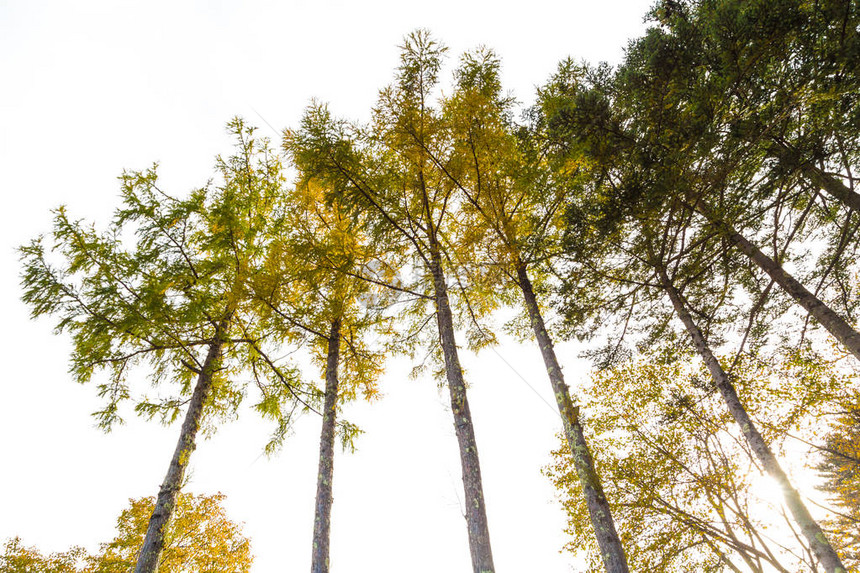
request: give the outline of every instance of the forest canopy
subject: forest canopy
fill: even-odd
[[[428,373],[445,389],[463,477],[462,499],[473,572],[495,572],[487,507],[469,389],[481,369],[463,370],[461,356],[495,347],[503,330],[538,348],[560,422],[560,444],[546,470],[568,514],[569,551],[587,560],[588,571],[822,571],[836,573],[860,566],[860,334],[858,330],[860,197],[855,178],[860,150],[860,6],[848,0],[661,0],[650,11],[647,33],[630,42],[619,66],[562,60],[525,107],[504,88],[501,57],[485,46],[459,55],[448,73],[449,49],[426,29],[405,36],[396,69],[364,122],[339,116],[326,102],[310,101],[302,118],[274,143],[238,117],[227,123],[234,149],[215,160],[214,176],[188,194],[164,189],[157,168],[122,173],[120,203],[106,228],[71,217],[66,206],[55,209],[53,231],[21,247],[23,299],[35,317],[49,315],[72,342],[70,377],[81,383],[96,381],[104,405],[95,415],[105,431],[121,421],[121,405],[167,424],[182,419],[178,440],[157,497],[134,502],[119,524],[126,537],[104,545],[99,557],[77,550],[45,557],[11,539],[3,560],[28,559],[54,568],[85,562],[90,571],[244,571],[251,565],[248,543],[229,522],[220,527],[222,561],[182,566],[176,536],[200,541],[211,533],[176,534],[190,502],[226,520],[213,499],[181,493],[198,439],[236,416],[244,400],[273,428],[266,452],[276,456],[301,413],[322,418],[313,527],[312,573],[328,573],[336,441],[348,448],[362,431],[342,415],[349,401],[376,399],[389,356],[408,356],[417,378]],[[556,344],[576,340],[593,366],[589,376],[566,377]]]

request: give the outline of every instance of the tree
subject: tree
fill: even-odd
[[[464,55],[456,75],[456,90],[443,106],[451,141],[452,156],[444,171],[460,194],[463,205],[460,216],[473,247],[467,250],[467,260],[459,261],[460,266],[473,269],[480,277],[473,282],[482,285],[479,297],[490,298],[499,287],[504,290],[513,284],[519,290],[551,384],[580,483],[586,498],[593,528],[608,573],[628,571],[625,555],[580,421],[580,409],[572,400],[543,317],[530,273],[546,274],[559,239],[561,207],[568,189],[561,181],[548,176],[548,169],[542,163],[543,151],[535,141],[541,136],[524,128],[518,130],[511,120],[513,100],[503,95],[499,76],[500,62],[493,52],[483,49]],[[443,158],[434,157],[434,161],[441,164]]]
[[[561,107],[552,109],[555,115],[546,120],[565,126],[562,152],[575,161],[581,152],[594,165],[592,186],[572,199],[566,250],[581,268],[601,267],[603,277],[617,276],[616,253],[623,253],[630,262],[622,281],[637,283],[642,290],[664,292],[710,372],[715,385],[749,445],[768,474],[781,485],[790,510],[811,547],[828,572],[844,569],[838,556],[786,476],[740,399],[732,382],[713,353],[701,328],[696,323],[678,285],[697,293],[710,312],[703,313],[708,323],[730,294],[731,279],[738,276],[740,270],[724,263],[725,243],[741,245],[742,241],[719,224],[725,225],[723,218],[708,216],[708,224],[700,225],[693,216],[705,193],[714,191],[712,176],[700,168],[709,161],[691,151],[684,137],[683,126],[676,126],[677,117],[666,117],[669,106],[663,84],[656,80],[644,85],[638,65],[643,52],[657,62],[651,76],[659,77],[662,49],[672,50],[671,40],[659,44],[659,32],[652,32],[629,52],[627,66],[618,72],[616,88],[622,90],[631,82],[642,89],[614,98],[619,114],[628,116],[623,120],[610,116],[602,120],[601,131],[622,134],[611,139],[615,144],[606,155],[588,152],[600,148],[589,130],[576,131],[563,124],[590,120],[575,108],[594,94],[608,107],[611,100],[600,84],[594,89],[577,85],[578,78],[562,68],[561,82],[572,79]],[[793,287],[799,284],[762,252],[742,250],[777,283],[798,300],[851,350],[854,330],[819,301],[811,303],[811,293]],[[747,187],[727,185],[727,179],[719,178],[719,190],[741,202]],[[615,243],[610,249],[582,250],[582,246],[596,230],[602,241]],[[722,266],[726,281],[714,290],[713,270]],[[669,325],[661,320],[652,326],[655,338],[664,334]]]
[[[653,14],[661,26],[693,60],[694,64],[676,70],[688,87],[682,96],[697,109],[709,111],[712,133],[719,133],[721,151],[767,159],[773,163],[773,176],[798,176],[809,184],[808,194],[823,191],[854,212],[860,211],[860,201],[851,172],[858,155],[857,129],[860,110],[856,96],[860,76],[856,62],[860,41],[857,29],[860,13],[854,3],[842,0],[830,0],[812,4],[795,0],[781,0],[777,2],[661,2]]]
[[[83,564],[87,557],[86,552],[83,548],[75,547],[66,552],[59,552],[44,556],[37,548],[24,546],[19,537],[7,539],[3,546],[3,552],[0,556],[0,570],[4,573],[90,573]]]
[[[174,513],[166,531],[164,550],[160,556],[159,569],[162,573],[249,573],[253,559],[249,539],[243,536],[239,525],[229,519],[223,507],[224,494],[202,495],[183,493],[178,496]],[[134,567],[148,528],[149,520],[156,502],[156,497],[129,499],[129,507],[123,510],[117,520],[117,536],[109,542],[102,543],[98,553],[90,555],[82,548],[73,548],[68,551],[44,556],[35,548],[24,547],[19,538],[7,540],[0,558],[0,571],[7,573],[126,573]]]
[[[857,227],[849,215],[838,233],[827,233],[821,226],[833,223],[833,214],[802,186],[778,171],[774,177],[767,155],[735,138],[733,129],[723,124],[725,108],[754,118],[760,110],[748,108],[745,89],[756,82],[768,103],[783,96],[789,71],[781,67],[764,71],[756,67],[756,50],[750,51],[750,61],[729,59],[745,53],[735,34],[770,36],[754,28],[763,21],[776,26],[785,25],[783,13],[773,11],[769,3],[700,3],[694,12],[685,11],[680,3],[668,2],[655,12],[662,26],[653,28],[631,45],[624,63],[610,79],[592,89],[571,89],[547,120],[563,148],[580,151],[605,165],[601,173],[616,197],[603,199],[610,206],[628,210],[635,205],[641,216],[656,217],[681,203],[707,221],[722,240],[727,240],[826,328],[854,355],[860,358],[860,336],[850,322],[831,308],[820,294],[829,281],[836,290],[844,292],[844,267],[854,260]],[[798,241],[820,231],[832,245],[821,257],[818,286],[812,291],[785,270],[784,263],[798,259],[789,251],[769,256],[761,246],[776,243],[786,221],[789,227],[784,234]],[[720,33],[731,39],[725,53],[705,50],[726,39]],[[737,79],[737,70],[760,72]],[[796,221],[788,220],[792,211],[801,211]],[[850,318],[853,304],[846,304],[843,308]],[[576,76],[565,81],[576,85]],[[690,23],[698,16],[705,22]]]
[[[857,67],[845,58],[857,49],[856,12],[845,1],[825,2],[815,5],[789,0],[782,2],[662,3],[654,13],[659,24],[631,46],[625,65],[617,73],[616,102],[627,119],[630,150],[640,167],[638,185],[656,201],[681,201],[701,216],[820,323],[860,360],[860,335],[845,317],[840,316],[819,294],[829,281],[844,292],[845,269],[856,246],[857,221],[849,212],[838,234],[826,230],[837,218],[818,193],[824,172],[815,163],[843,164],[849,183],[852,157],[856,156],[856,96]],[[781,226],[777,223],[764,235],[762,221],[785,219],[787,211],[803,211],[792,232],[798,240],[824,228],[830,244],[820,258],[819,285],[811,290],[787,272],[780,257],[766,254],[763,246],[775,240]],[[811,154],[790,167],[784,166],[785,145],[809,149]],[[819,173],[811,182],[795,176],[797,170]],[[774,153],[783,158],[774,166]],[[844,309],[851,316],[851,304]]]
[[[780,265],[748,240],[717,214],[711,206],[700,199],[694,203],[695,210],[706,218],[724,236],[757,265],[777,284],[799,304],[839,341],[849,351],[860,361],[860,333],[843,318],[833,311],[814,294],[807,289]]]
[[[248,278],[263,254],[265,224],[280,189],[281,166],[264,141],[257,140],[241,120],[235,119],[228,126],[237,141],[237,154],[217,161],[220,185],[211,184],[179,200],[159,190],[156,169],[122,175],[122,204],[106,234],[68,218],[64,208],[57,210],[51,246],[41,237],[22,248],[24,301],[31,305],[33,316],[58,315],[57,330],[71,332],[73,343],[71,375],[79,382],[88,382],[96,370],[107,370],[110,379],[98,387],[107,404],[97,415],[105,430],[119,420],[119,404],[134,397],[127,383],[134,366],[147,365],[154,385],[170,385],[171,398],[157,402],[136,398],[136,412],[151,417],[160,415],[165,423],[175,420],[185,402],[189,403],[178,442],[156,502],[136,568],[136,573],[156,572],[166,532],[201,425],[213,426],[218,416],[232,416],[244,396],[243,385],[231,379],[240,372],[249,372],[263,391],[268,414],[285,426],[288,415],[281,405],[314,398],[304,390],[291,369],[276,364],[267,354],[266,347],[280,342],[262,327],[250,300]],[[130,249],[125,242],[134,239]]]
[[[404,253],[412,267],[420,270],[415,284],[405,288],[417,303],[406,315],[419,316],[416,336],[409,337],[413,342],[435,316],[439,342],[433,344],[435,356],[440,350],[449,392],[460,454],[465,493],[465,510],[473,569],[477,573],[494,572],[477,447],[462,370],[459,360],[449,286],[446,271],[450,271],[453,228],[451,212],[455,207],[449,181],[432,158],[442,156],[445,141],[441,120],[431,101],[445,49],[423,31],[417,31],[407,37],[401,52],[401,62],[394,84],[381,91],[373,122],[368,130],[351,129],[345,122],[334,121],[326,109],[319,107],[305,115],[301,129],[292,134],[291,144],[296,162],[304,172],[315,177],[341,199],[343,205],[366,215],[370,240],[387,244],[392,252]],[[427,303],[433,303],[434,313],[427,317]]]
[[[832,532],[834,543],[841,551],[845,557],[846,564],[857,567],[860,563],[860,404],[855,400],[846,400],[836,422],[826,437],[824,445],[820,450],[822,459],[817,468],[825,479],[822,489],[830,494],[838,508],[826,524]]]
[[[733,418],[740,428],[747,442],[767,474],[771,476],[781,489],[787,505],[817,557],[828,572],[837,572],[845,570],[838,555],[829,542],[824,532],[809,512],[799,493],[792,485],[769,446],[739,398],[734,385],[711,350],[700,330],[694,321],[681,296],[664,269],[659,269],[660,279],[678,315],[688,332],[698,353],[707,367],[716,387],[722,396]]]
[[[329,536],[333,498],[334,449],[336,434],[340,433],[345,449],[359,430],[347,421],[339,419],[338,408],[361,391],[368,400],[377,396],[376,380],[384,368],[384,354],[369,345],[369,333],[385,334],[390,320],[384,314],[385,305],[373,304],[375,286],[361,274],[384,266],[384,245],[371,246],[362,233],[361,227],[335,200],[327,203],[324,191],[314,180],[303,180],[300,173],[297,188],[285,191],[280,215],[273,223],[274,231],[262,270],[254,277],[255,293],[262,306],[261,311],[274,328],[288,338],[311,349],[313,359],[323,370],[325,384],[312,551],[312,573],[326,573],[329,569]],[[283,438],[283,433],[277,433],[270,447],[278,445]]]

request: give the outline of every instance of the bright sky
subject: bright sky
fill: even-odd
[[[451,48],[452,64],[461,51],[485,44],[502,56],[506,86],[524,103],[564,57],[617,63],[628,40],[640,34],[650,0],[556,1],[538,0],[508,5],[487,1],[440,0],[423,4],[387,1],[218,1],[177,2],[116,0],[67,2],[0,0],[0,188],[7,205],[0,214],[0,289],[5,313],[0,345],[4,374],[0,391],[0,540],[16,535],[48,552],[82,544],[92,550],[113,536],[115,518],[131,497],[154,495],[164,475],[180,429],[134,420],[105,436],[88,416],[99,404],[94,387],[74,385],[67,373],[68,340],[52,334],[50,321],[31,321],[20,297],[16,247],[50,228],[49,209],[65,202],[73,215],[105,222],[118,201],[117,177],[124,168],[141,169],[158,160],[165,188],[177,195],[204,183],[211,174],[214,154],[230,152],[224,125],[232,115],[241,115],[277,141],[279,130],[296,124],[310,97],[330,102],[336,114],[364,118],[378,92],[392,77],[402,36],[417,27],[426,27]],[[446,394],[431,379],[407,380],[408,362],[394,362],[382,382],[383,400],[347,407],[347,417],[365,430],[355,454],[337,453],[331,560],[333,572],[470,571],[459,462]],[[499,572],[539,571],[557,573],[579,570],[570,555],[562,555],[564,516],[540,467],[547,464],[561,426],[536,345],[511,342],[475,357],[463,352],[480,455],[496,566]],[[320,421],[309,416],[300,421],[282,453],[272,460],[259,455],[270,430],[247,413],[238,421],[227,425],[194,452],[189,492],[225,492],[231,517],[244,522],[257,556],[254,572],[303,571],[309,569]],[[559,354],[572,386],[588,371],[572,346],[559,345]]]

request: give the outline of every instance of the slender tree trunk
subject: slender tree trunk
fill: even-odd
[[[459,360],[454,331],[452,314],[449,303],[445,278],[441,263],[441,258],[438,251],[432,251],[431,270],[434,283],[437,323],[443,351],[455,430],[459,447],[465,494],[465,508],[471,557],[474,573],[494,573],[494,568],[483,492],[478,453],[462,370]]]
[[[546,329],[525,264],[519,264],[517,268],[518,283],[522,291],[529,316],[546,368],[563,422],[565,435],[570,448],[577,473],[586,502],[606,572],[611,573],[625,573],[629,571],[626,556],[616,529],[605,494],[602,488],[579,418],[579,408],[573,404],[553,347],[552,341]]]
[[[733,418],[739,426],[748,444],[762,465],[766,473],[778,483],[782,491],[785,502],[815,554],[828,573],[845,573],[847,570],[830,544],[821,528],[809,513],[798,492],[794,488],[741,402],[732,383],[707,344],[701,331],[695,323],[680,294],[674,286],[663,268],[657,269],[662,286],[669,297],[677,314],[688,332],[699,354],[707,366],[714,382]]]
[[[837,314],[789,274],[781,266],[750,242],[727,223],[715,215],[712,209],[701,200],[695,207],[705,217],[720,228],[727,238],[731,241],[746,255],[772,278],[777,284],[805,309],[860,361],[860,334],[850,324]]]
[[[211,344],[202,368],[199,372],[197,382],[181,430],[178,442],[163,483],[160,488],[154,509],[149,522],[143,545],[140,551],[134,573],[157,573],[162,552],[164,548],[164,538],[167,526],[172,515],[191,455],[196,447],[195,441],[205,405],[211,389],[213,372],[220,357],[223,343],[219,332]]]
[[[320,442],[320,450],[313,539],[313,545],[311,573],[328,573],[329,566],[330,517],[333,498],[332,489],[335,432],[338,394],[338,382],[337,371],[339,362],[340,322],[339,318],[332,321],[328,344],[326,371],[326,385],[322,427]]]

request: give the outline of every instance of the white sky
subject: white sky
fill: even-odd
[[[365,117],[380,88],[391,80],[402,36],[417,27],[426,27],[451,48],[451,64],[462,51],[484,43],[502,56],[506,86],[526,103],[563,57],[618,62],[628,39],[641,34],[649,0],[558,1],[538,0],[514,4],[444,0],[422,4],[390,1],[184,2],[0,0],[0,186],[6,206],[0,213],[0,290],[4,309],[0,353],[4,367],[0,397],[0,539],[16,535],[48,552],[82,544],[92,550],[113,536],[115,518],[130,498],[156,494],[173,450],[179,429],[133,420],[106,436],[95,428],[89,414],[99,406],[94,387],[74,385],[67,373],[68,341],[51,333],[51,321],[31,321],[20,297],[16,247],[50,228],[50,209],[64,202],[76,216],[105,222],[118,201],[117,177],[124,168],[141,169],[158,160],[164,186],[176,195],[203,184],[212,172],[214,154],[231,151],[223,125],[237,113],[277,140],[262,118],[277,130],[296,125],[311,96],[328,102],[339,116]],[[348,406],[347,417],[365,430],[355,455],[337,454],[331,560],[333,572],[470,571],[457,447],[444,392],[431,379],[407,380],[408,363],[394,362],[382,383],[382,401]],[[572,557],[562,554],[564,516],[539,468],[547,464],[561,423],[547,403],[554,402],[536,346],[507,342],[498,350],[529,381],[540,397],[490,350],[477,357],[463,353],[481,460],[495,562],[499,572],[540,571],[558,573],[578,570]],[[230,516],[244,523],[257,557],[254,572],[303,571],[309,568],[320,420],[303,418],[281,455],[272,460],[259,456],[269,430],[251,415],[222,428],[214,438],[201,443],[193,458],[189,492],[225,492]],[[571,385],[587,372],[574,347],[558,346]]]

